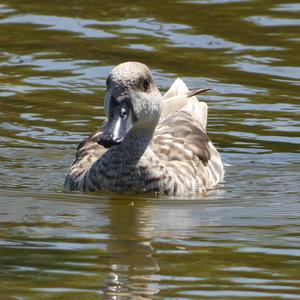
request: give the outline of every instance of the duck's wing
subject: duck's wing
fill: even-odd
[[[151,147],[155,154],[178,174],[190,174],[196,176],[201,176],[201,172],[206,174],[204,179],[206,187],[210,187],[214,185],[223,178],[223,165],[219,154],[206,134],[207,112],[207,104],[203,102],[199,102],[194,95],[202,92],[208,89],[189,91],[182,80],[177,79],[163,98],[161,118],[155,131]]]
[[[97,143],[97,141],[102,132],[105,122],[104,122],[98,130],[92,134],[87,138],[80,143],[77,148],[76,156],[66,177],[64,185],[66,189],[72,190],[76,190],[79,179],[84,172],[89,169],[92,164],[108,150]]]
[[[195,161],[200,160],[205,166],[210,159],[211,153],[210,141],[201,123],[194,119],[193,120],[192,114],[187,111],[182,110],[174,112],[160,122],[154,134],[152,145],[152,149],[161,160],[166,161]]]

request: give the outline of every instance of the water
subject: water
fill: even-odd
[[[0,6],[0,256],[0,299],[242,299],[300,299],[300,103],[300,59],[299,2],[282,0],[256,1],[247,0],[109,1],[5,1]],[[215,90],[201,96],[209,105],[208,133],[219,149],[226,164],[226,181],[216,189],[194,199],[155,198],[150,195],[133,196],[113,194],[67,194],[62,191],[64,176],[74,156],[77,144],[98,126],[104,117],[103,104],[106,75],[115,64],[136,59],[149,65],[161,90],[165,91],[176,77],[182,77],[191,88],[211,87]]]

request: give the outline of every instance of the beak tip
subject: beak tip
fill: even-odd
[[[98,144],[104,146],[105,148],[109,148],[115,145],[121,144],[122,140],[116,140],[111,136],[110,135],[106,136],[101,135],[97,141]]]

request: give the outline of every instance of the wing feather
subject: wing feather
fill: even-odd
[[[76,154],[70,170],[65,180],[65,188],[72,190],[77,189],[76,186],[79,182],[79,178],[84,172],[90,168],[93,163],[107,151],[107,149],[97,143],[99,136],[102,132],[102,129],[105,123],[105,121],[101,127],[92,134],[78,145]]]
[[[210,158],[210,150],[209,139],[203,128],[201,123],[196,120],[194,120],[189,112],[185,111],[179,111],[171,114],[159,124],[154,134],[152,145],[153,150],[159,158],[169,161],[177,160],[180,161],[201,161],[205,166]]]

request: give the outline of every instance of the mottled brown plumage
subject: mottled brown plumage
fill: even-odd
[[[158,91],[149,70],[145,65],[138,63],[125,63],[116,67],[109,76],[108,85],[108,90],[105,100],[105,107],[108,120],[98,130],[79,145],[75,159],[65,181],[65,189],[85,191],[108,190],[118,192],[126,191],[141,192],[156,192],[169,195],[183,196],[201,192],[213,187],[223,179],[223,165],[219,154],[206,134],[207,106],[204,102],[198,102],[194,95],[205,90],[189,91],[181,79],[177,79],[163,98]],[[122,115],[121,105],[124,105],[123,111],[131,113],[131,118]],[[125,101],[130,102],[125,108]],[[115,115],[121,112],[121,117]],[[110,134],[112,129],[115,134]],[[102,145],[110,147],[106,148]]]

